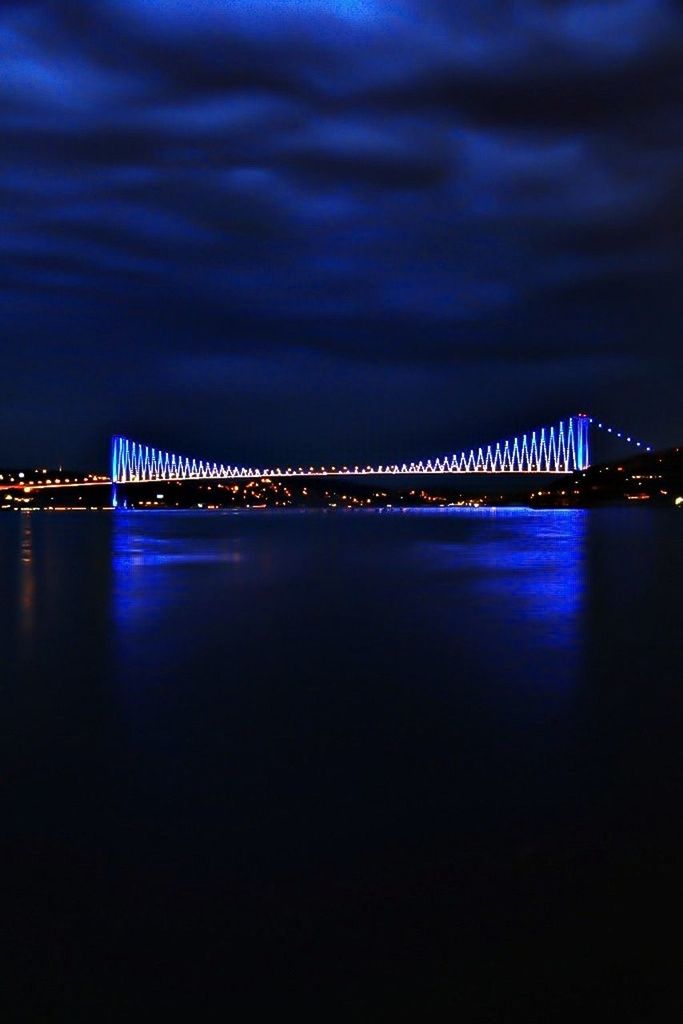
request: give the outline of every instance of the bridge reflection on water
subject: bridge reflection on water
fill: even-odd
[[[580,644],[585,578],[585,538],[588,513],[582,510],[450,509],[331,513],[306,511],[206,514],[167,512],[121,512],[113,521],[114,608],[121,654],[132,667],[154,661],[156,667],[192,665],[199,649],[209,642],[215,659],[229,658],[233,682],[256,649],[259,658],[271,658],[271,650],[294,663],[303,657],[329,678],[329,651],[344,660],[357,651],[381,673],[397,671],[396,652],[408,645],[411,660],[419,661],[423,670],[443,674],[449,656],[480,667],[507,652],[513,675],[568,682],[575,671]]]

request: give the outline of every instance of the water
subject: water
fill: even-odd
[[[622,1019],[655,1020],[677,960],[666,936],[681,854],[679,802],[683,778],[680,621],[681,517],[676,512],[604,511],[447,510],[402,512],[4,514],[0,519],[0,789],[5,993],[33,1020],[69,1019],[84,1006],[97,1018],[186,1005],[201,1019],[211,1004],[244,1013],[334,1008],[357,1020],[436,1019],[457,1011],[467,1020],[506,1020],[580,1009],[605,996]]]

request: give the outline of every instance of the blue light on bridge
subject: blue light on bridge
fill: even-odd
[[[584,413],[506,440],[441,456],[407,462],[359,466],[325,466],[265,468],[218,463],[181,456],[140,443],[119,435],[112,438],[111,457],[112,501],[116,506],[116,484],[144,482],[220,479],[239,480],[291,477],[336,477],[453,474],[567,474],[585,470],[591,465],[590,428],[595,421]],[[597,427],[622,438],[624,433],[598,421]],[[627,435],[626,440],[639,448],[653,449]]]
[[[118,435],[112,439],[111,476],[114,483],[148,482],[166,480],[214,479],[253,479],[265,477],[308,476],[332,477],[378,475],[483,474],[541,474],[570,473],[589,466],[588,432],[591,419],[581,415],[501,441],[451,454],[413,461],[337,468],[326,466],[272,468],[250,467],[192,459],[154,448]]]

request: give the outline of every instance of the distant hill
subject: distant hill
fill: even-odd
[[[544,483],[524,496],[531,506],[570,507],[589,507],[608,503],[641,504],[668,506],[679,504],[683,508],[683,448],[676,447],[668,450],[641,454],[619,461],[593,466],[586,470],[567,477],[559,477]]]

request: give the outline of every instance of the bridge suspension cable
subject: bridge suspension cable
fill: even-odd
[[[583,413],[502,441],[462,450],[452,454],[414,461],[362,466],[358,465],[293,467],[249,467],[220,463],[177,455],[118,435],[112,439],[111,456],[111,478],[113,483],[145,482],[169,480],[216,479],[256,479],[266,477],[334,477],[374,475],[486,474],[563,474],[585,469],[590,465],[589,431],[593,420]]]
[[[589,424],[596,427],[601,430],[612,435],[618,439],[622,439],[631,444],[648,452],[653,450],[652,446],[642,441],[637,439],[626,431],[609,425],[592,417],[589,417]]]

